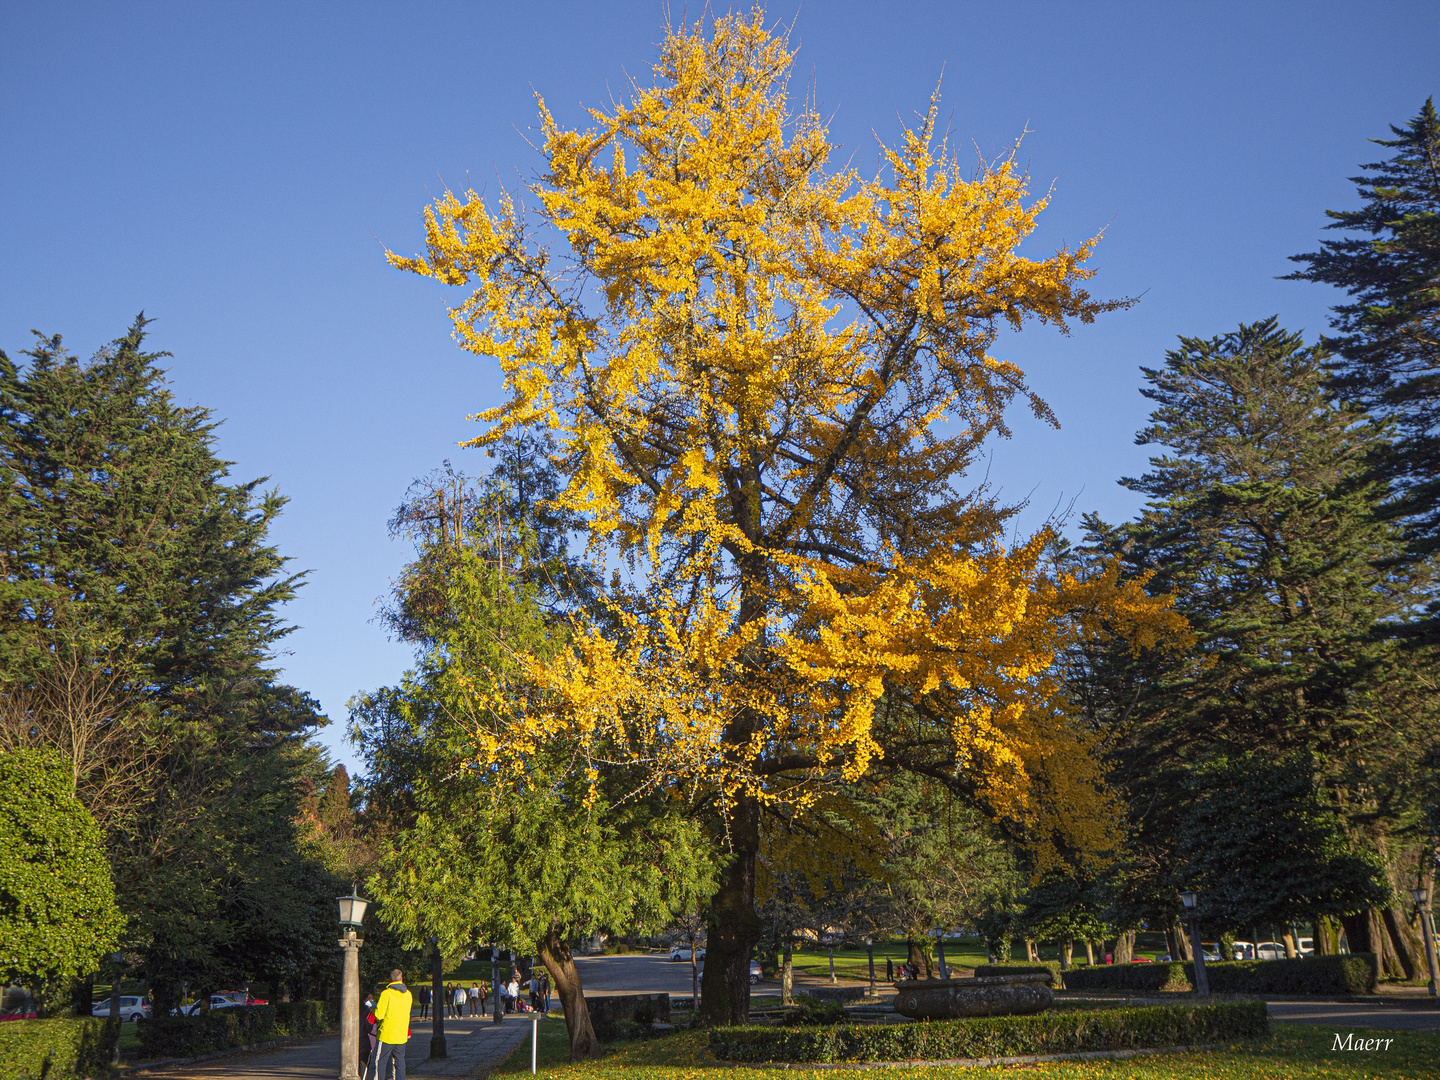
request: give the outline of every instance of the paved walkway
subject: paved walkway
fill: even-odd
[[[516,1047],[531,1036],[531,1022],[528,1014],[507,1014],[499,1025],[489,1018],[471,1017],[445,1020],[448,1058],[427,1062],[432,1031],[430,1019],[413,1018],[407,1050],[407,1076],[470,1078],[500,1063]],[[334,1080],[339,1070],[339,1037],[331,1036],[282,1047],[219,1057],[201,1063],[166,1066],[143,1072],[137,1078],[153,1077],[157,1080],[274,1080]]]

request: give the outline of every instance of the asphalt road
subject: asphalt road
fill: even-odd
[[[1427,1032],[1440,1032],[1440,1009],[1392,1004],[1375,1004],[1288,1001],[1266,1003],[1272,1021],[1305,1023],[1333,1029],[1341,1033],[1358,1028],[1375,1028]]]
[[[586,996],[601,996],[626,993],[656,993],[667,992],[673,996],[689,997],[692,993],[691,966],[689,962],[672,962],[663,954],[637,954],[613,956],[576,957],[576,964]]]

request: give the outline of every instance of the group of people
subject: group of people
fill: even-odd
[[[548,1015],[550,1003],[550,982],[548,973],[542,970],[532,971],[530,978],[522,982],[518,971],[512,970],[510,981],[500,983],[499,992],[504,1013],[525,1012],[540,1012]],[[444,983],[440,1001],[446,1018],[485,1015],[487,1000],[493,1004],[490,985],[485,980],[476,980],[467,987],[462,983]],[[430,986],[420,986],[415,999],[419,1007],[419,1019],[429,1018],[432,1003],[432,992]]]
[[[405,1049],[411,1033],[410,1022],[415,1006],[419,1006],[420,1018],[427,1018],[433,1002],[430,986],[423,986],[413,995],[403,980],[403,972],[397,969],[391,971],[390,980],[380,992],[367,997],[362,1010],[359,1054],[365,1080],[405,1080]],[[529,999],[522,998],[522,984],[518,971],[512,969],[510,980],[498,986],[505,1013],[536,1012],[548,1014],[550,1002],[549,974],[543,970],[533,971],[523,987]],[[483,1015],[485,1002],[490,993],[489,984],[476,980],[468,988],[461,983],[444,983],[442,1004],[450,1018],[464,1016],[467,1004],[470,1016]]]

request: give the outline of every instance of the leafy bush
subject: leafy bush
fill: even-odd
[[[1042,961],[1034,963],[982,964],[975,968],[975,977],[993,977],[1015,975],[1048,973],[1051,977],[1048,985],[1057,989],[1063,987],[1063,978],[1059,961]]]
[[[794,998],[793,1006],[785,1010],[785,1021],[790,1024],[809,1025],[833,1024],[842,1021],[845,1015],[843,1003],[836,1001],[826,1001],[810,995],[799,995]]]
[[[1207,963],[1206,969],[1210,991],[1215,993],[1366,994],[1375,992],[1378,969],[1376,956],[1372,952],[1336,956],[1311,956],[1304,959],[1287,959]],[[1185,964],[1185,974],[1193,982],[1193,964]]]
[[[195,1016],[155,1017],[138,1021],[138,1034],[143,1056],[152,1058],[191,1057],[224,1049],[266,1041],[276,1037],[276,1006],[264,1005],[211,1010]]]
[[[1164,989],[1188,989],[1189,964],[1173,963],[1136,963],[1109,965],[1070,969],[1064,974],[1065,988],[1069,990],[1123,990],[1155,992]]]
[[[280,1002],[272,1005],[275,1016],[275,1031],[277,1035],[303,1036],[326,1031],[332,1026],[325,1001],[301,1000],[300,1001]]]
[[[0,1076],[10,1080],[76,1080],[104,1073],[113,1057],[119,1030],[118,1026],[101,1019],[75,1018],[22,1020],[0,1023]]]
[[[1217,1043],[1264,1037],[1270,1028],[1264,1002],[1235,1001],[1206,1005],[1175,1004],[1053,1011],[1029,1015],[875,1025],[845,1025],[793,1028],[747,1026],[712,1029],[708,1045],[716,1057],[727,1061],[822,1063],[853,1061],[907,1061],[1047,1054]]]

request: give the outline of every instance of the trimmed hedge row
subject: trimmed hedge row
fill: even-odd
[[[1064,975],[1065,988],[1069,990],[1123,990],[1155,992],[1164,989],[1189,989],[1189,964],[1156,962],[1158,963],[1133,963],[1075,968],[1066,971]],[[1207,972],[1212,970],[1213,965],[1207,965]]]
[[[210,1010],[193,1016],[165,1016],[139,1020],[137,1032],[143,1056],[148,1058],[193,1057],[216,1051],[276,1039],[276,1006],[264,1005]]]
[[[995,977],[1000,976],[1047,973],[1051,976],[1048,985],[1056,989],[1063,987],[1063,978],[1059,961],[1041,961],[1036,963],[1020,963],[1016,962],[978,965],[974,971],[975,977]]]
[[[1208,987],[1214,993],[1234,993],[1334,994],[1355,995],[1375,993],[1378,974],[1377,958],[1372,952],[1344,955],[1310,956],[1305,958],[1252,961],[1227,961],[1206,963]],[[1186,978],[1193,984],[1193,962],[1184,965]]]
[[[277,1036],[304,1036],[325,1032],[334,1025],[330,1014],[331,1010],[326,1002],[311,1000],[288,1001],[271,1004],[275,1017],[275,1032]]]
[[[119,1028],[104,1018],[56,1018],[0,1022],[0,1076],[8,1080],[75,1080],[105,1074],[114,1055]]]
[[[139,1020],[137,1033],[144,1058],[189,1057],[287,1036],[305,1036],[329,1030],[333,1026],[326,1002],[303,1000],[266,1005],[218,1009],[192,1016],[172,1016]]]
[[[791,1028],[749,1026],[713,1029],[709,1038],[710,1051],[725,1061],[812,1063],[939,1060],[1132,1049],[1225,1042],[1264,1037],[1270,1029],[1264,1002],[1235,1001],[1206,1005],[1173,1004],[1081,1010],[1048,1011],[1032,1015],[889,1024]]]

